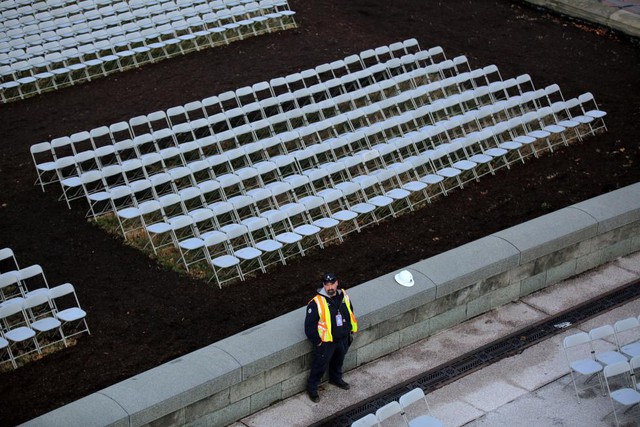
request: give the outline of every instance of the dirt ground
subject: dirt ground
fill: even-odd
[[[485,0],[468,1],[382,0],[289,0],[300,28],[247,40],[193,54],[0,107],[0,247],[12,247],[21,265],[41,264],[51,285],[73,282],[93,334],[82,336],[77,345],[0,376],[0,425],[15,425],[158,365],[304,305],[312,296],[321,271],[334,271],[348,287],[546,213],[616,189],[640,181],[640,51],[637,43],[624,37],[535,10],[518,2]],[[339,59],[353,53],[413,37],[425,48],[441,45],[449,58],[465,54],[474,68],[496,63],[505,79],[528,72],[538,88],[557,82],[568,99],[590,90],[607,113],[608,132],[509,170],[503,169],[416,212],[350,236],[344,244],[299,259],[256,278],[221,290],[162,269],[146,256],[85,221],[85,205],[79,202],[69,211],[52,186],[45,194],[33,184],[36,175],[29,154],[29,145],[160,110]]]

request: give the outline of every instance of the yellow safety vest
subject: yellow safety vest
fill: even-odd
[[[317,294],[313,299],[317,306],[319,317],[317,326],[319,335],[322,342],[332,342],[333,340],[331,329],[331,322],[329,306],[326,298],[319,294]],[[344,301],[350,316],[351,324],[351,332],[353,333],[358,331],[357,321],[351,307],[350,299],[344,290],[342,290],[344,297]]]

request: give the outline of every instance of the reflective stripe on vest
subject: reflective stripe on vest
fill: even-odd
[[[322,295],[318,294],[313,299],[317,306],[319,318],[317,328],[319,336],[322,342],[332,342],[333,340],[331,329],[331,322],[329,306],[327,300]],[[344,290],[341,291],[344,293],[344,301],[348,310],[351,322],[351,333],[358,331],[357,321],[351,307],[351,304],[349,298]]]

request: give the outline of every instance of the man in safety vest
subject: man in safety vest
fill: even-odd
[[[319,402],[318,386],[324,373],[329,369],[329,383],[347,391],[351,386],[343,380],[342,364],[352,340],[352,334],[356,332],[358,328],[351,302],[344,289],[338,289],[338,279],[333,273],[325,273],[322,277],[322,287],[317,291],[317,295],[308,303],[305,321],[305,332],[307,337],[313,345],[313,357],[310,373],[307,384],[307,391],[310,398],[313,402]]]

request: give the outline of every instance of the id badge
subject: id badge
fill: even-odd
[[[343,319],[341,313],[338,313],[336,316],[336,325],[339,327],[343,325]]]

